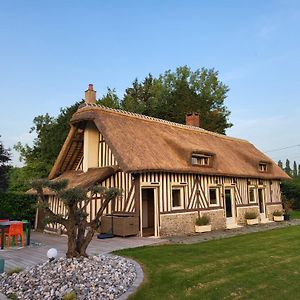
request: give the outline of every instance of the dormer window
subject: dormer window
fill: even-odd
[[[191,161],[192,165],[206,166],[210,166],[212,163],[212,157],[211,155],[201,154],[194,154],[196,153],[192,154]]]
[[[268,164],[266,163],[259,163],[259,171],[262,172],[267,172],[268,170]]]

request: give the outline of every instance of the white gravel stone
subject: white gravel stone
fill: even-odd
[[[76,259],[66,258],[60,258],[56,260],[37,265],[33,267],[27,268],[22,272],[8,276],[6,273],[0,274],[0,292],[6,295],[13,294],[19,299],[25,300],[38,299],[46,299],[57,300],[61,299],[66,293],[75,292],[78,299],[82,300],[95,299],[116,299],[128,290],[133,283],[137,275],[134,264],[130,261],[122,257],[110,255],[102,255],[85,258],[80,258]]]

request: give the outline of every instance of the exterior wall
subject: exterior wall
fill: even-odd
[[[268,205],[267,208],[267,215],[269,219],[269,220],[273,220],[273,212],[275,211],[279,211],[277,210],[282,211],[283,209],[282,204],[275,204],[271,205]]]
[[[246,212],[254,212],[258,214],[259,216],[259,207],[256,205],[252,206],[240,207],[237,208],[237,224],[244,225],[246,224],[246,221],[245,216]]]
[[[104,167],[109,166],[118,165],[117,161],[115,158],[115,157],[107,144],[104,139],[103,135],[100,132],[99,135],[99,154],[98,152],[99,160],[98,167]]]
[[[83,163],[83,171],[87,171],[89,168],[93,168],[98,167],[98,156],[99,134],[98,130],[94,124],[95,123],[89,122],[88,122],[85,129],[84,134],[84,142]]]

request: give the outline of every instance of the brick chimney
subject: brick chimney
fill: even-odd
[[[198,113],[197,112],[193,112],[191,113],[187,113],[186,116],[186,125],[198,127],[200,127],[200,118]]]
[[[94,91],[93,86],[93,84],[89,84],[88,88],[85,92],[85,103],[90,104],[96,104],[96,91]]]

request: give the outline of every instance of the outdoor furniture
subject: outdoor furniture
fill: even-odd
[[[124,214],[114,214],[112,215],[108,215],[102,216],[101,221],[101,233],[111,233],[114,235],[121,236],[123,237],[137,235],[139,231],[139,221],[138,217],[134,215]]]
[[[30,244],[31,225],[31,223],[29,222],[11,221],[7,221],[9,222],[0,222],[1,241],[1,250],[5,249],[4,248],[5,232],[8,228],[9,230],[10,225],[16,223],[22,223],[23,227],[23,231],[27,231],[25,230],[28,229],[28,231],[26,235],[26,245],[29,246]]]
[[[16,223],[10,224],[8,231],[8,234],[6,231],[4,234],[6,240],[6,236],[8,239],[7,244],[9,249],[10,246],[10,241],[11,237],[15,237],[17,241],[19,236],[21,237],[22,248],[23,246],[24,248],[24,240],[23,223],[21,222]]]

